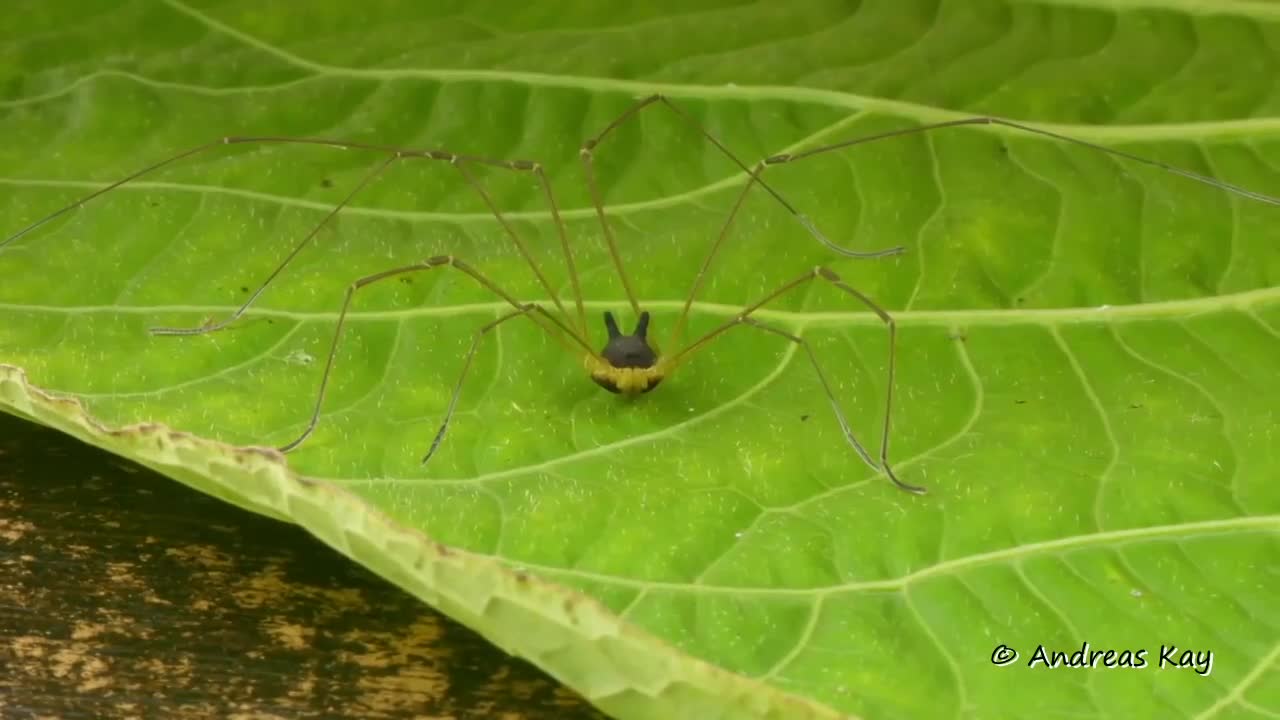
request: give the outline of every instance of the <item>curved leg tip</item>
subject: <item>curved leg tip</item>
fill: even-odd
[[[148,332],[153,335],[172,336],[183,336],[198,335],[226,328],[235,318],[222,321],[215,321],[210,317],[206,317],[200,326],[192,327],[156,327],[148,328]]]
[[[923,495],[927,494],[927,488],[920,486],[906,483],[900,480],[887,463],[882,466],[885,473],[894,484],[901,490],[918,495]]]
[[[440,443],[438,438],[431,446],[422,458],[421,465],[426,465],[436,452]]]
[[[190,328],[166,327],[153,327],[147,329],[150,335],[157,336],[187,336],[203,334],[214,329],[214,326],[206,324],[198,327]]]
[[[448,418],[437,432],[430,447],[422,459],[421,464],[424,465],[428,462],[438,449],[448,428]],[[453,412],[451,408],[450,414]]]
[[[308,431],[298,438],[284,445],[277,447],[277,451],[283,454],[287,454],[298,448],[309,436],[311,432],[309,429]]]

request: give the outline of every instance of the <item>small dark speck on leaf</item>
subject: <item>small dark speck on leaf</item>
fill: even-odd
[[[1133,403],[1129,405],[1129,409],[1139,409],[1143,407],[1144,406],[1140,403]]]
[[[807,421],[809,419],[810,415],[806,414],[802,414],[800,417],[800,421],[803,422]]]
[[[248,293],[249,291],[248,287],[242,286],[240,289],[242,293]]]
[[[1019,305],[1024,304],[1025,302],[1025,298],[1021,297],[1019,297],[1015,299],[1015,303]]]
[[[412,284],[413,280],[411,277],[406,276],[402,276],[399,281],[404,284]]]
[[[149,206],[153,208],[161,206],[159,201],[154,201],[154,200],[149,203]]]
[[[329,188],[333,186],[333,181],[328,178],[323,178],[320,183],[322,187]]]
[[[1026,404],[1029,401],[1022,399],[1017,399],[1019,400],[1015,400],[1015,404],[1020,405]]]

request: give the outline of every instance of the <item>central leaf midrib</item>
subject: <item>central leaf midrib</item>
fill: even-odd
[[[1054,325],[1140,320],[1163,317],[1182,317],[1229,310],[1252,313],[1254,307],[1280,299],[1280,285],[1253,290],[1209,297],[1110,306],[1031,309],[890,310],[898,325],[939,326],[963,325],[968,326],[1025,324]],[[231,315],[239,306],[225,305],[104,305],[64,306],[12,303],[0,303],[0,312],[45,313],[52,315],[105,314],[125,315],[180,314]],[[427,317],[489,315],[509,307],[502,302],[430,306],[388,310],[351,310],[348,322],[399,320]],[[792,326],[881,325],[881,320],[874,313],[861,311],[840,312],[836,311],[800,312],[764,308],[753,313],[757,317],[786,323]],[[267,317],[302,322],[336,322],[338,311],[294,311],[266,308],[252,308],[243,317]],[[742,306],[698,301],[691,306],[694,313],[715,316],[730,317],[740,312]],[[641,300],[640,304],[651,311],[675,313],[684,305],[682,300]],[[584,305],[591,310],[621,310],[627,307],[625,299],[585,300]],[[530,298],[534,301],[549,302],[544,298]]]

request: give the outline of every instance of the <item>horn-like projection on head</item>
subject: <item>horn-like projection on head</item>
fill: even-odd
[[[650,391],[662,380],[661,373],[656,370],[658,354],[649,344],[647,338],[650,316],[648,312],[641,313],[632,334],[622,334],[613,313],[606,311],[603,318],[609,339],[600,354],[609,366],[593,373],[592,377],[597,384],[613,393],[636,394]]]

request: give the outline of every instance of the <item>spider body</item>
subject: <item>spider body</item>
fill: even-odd
[[[587,356],[584,362],[594,382],[611,393],[629,395],[636,395],[650,392],[664,379],[665,371],[659,355],[650,345],[647,335],[650,318],[649,312],[641,312],[633,334],[622,334],[612,313],[604,312],[604,320],[608,336],[607,343],[598,356]]]

